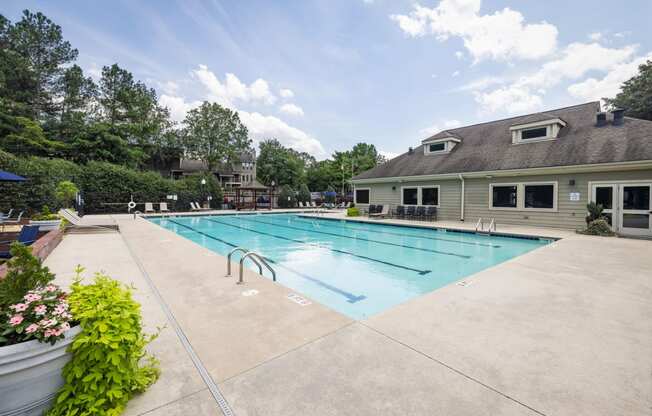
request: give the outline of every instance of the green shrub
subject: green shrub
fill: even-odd
[[[352,207],[347,209],[347,216],[352,217],[356,217],[360,215],[359,209],[355,207]]]
[[[31,248],[15,241],[11,246],[10,251],[12,255],[11,259],[7,261],[8,270],[6,276],[0,280],[0,310],[6,310],[9,305],[20,302],[29,291],[39,287],[44,287],[54,280],[55,276],[51,273],[47,267],[43,266],[41,260],[32,254]]]
[[[144,335],[142,328],[140,305],[132,299],[132,289],[102,274],[96,274],[93,284],[82,285],[79,276],[83,269],[77,268],[78,277],[73,284],[69,300],[71,311],[75,319],[79,321],[82,329],[71,345],[72,359],[64,368],[63,373],[65,384],[60,391],[53,407],[49,412],[49,416],[80,415],[119,415],[133,395],[144,391],[157,380],[159,373],[158,361],[145,350],[146,345],[158,335]]]
[[[296,195],[293,189],[288,185],[283,185],[280,189],[278,196],[278,206],[281,208],[292,208],[297,207],[297,202]]]
[[[36,214],[31,217],[31,220],[38,221],[48,221],[59,220],[60,216],[57,214],[52,213],[47,205],[44,205],[40,213]]]
[[[305,184],[301,184],[298,191],[297,200],[303,202],[310,202],[311,200],[311,195],[308,186]]]
[[[596,202],[591,202],[587,204],[587,210],[588,214],[585,218],[587,225],[594,221],[605,217],[602,214],[604,209],[603,205],[595,203]]]
[[[79,190],[73,182],[65,180],[58,183],[55,192],[55,196],[57,200],[62,208],[71,208],[79,191]]]
[[[591,221],[588,225],[586,229],[581,232],[584,234],[590,235],[605,236],[613,236],[614,233],[606,220],[603,217],[596,220]]]

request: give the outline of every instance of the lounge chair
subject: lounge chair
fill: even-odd
[[[66,230],[75,230],[86,231],[90,230],[99,231],[110,231],[114,232],[119,230],[117,223],[113,220],[113,224],[100,225],[86,224],[82,224],[81,218],[75,213],[68,209],[61,209],[58,213],[61,217],[67,221]]]
[[[318,207],[315,201],[311,201],[310,204],[311,207],[314,208],[318,208]]]
[[[437,220],[437,208],[433,206],[428,206],[426,210],[425,217],[428,220]]]
[[[6,215],[2,213],[0,213],[0,220],[6,220],[10,218],[14,210],[13,208],[9,210],[9,211]]]
[[[198,211],[202,211],[209,210],[212,208],[203,208],[199,203],[195,202],[194,203],[194,207],[192,202],[191,201],[191,207],[193,207],[193,210]]]
[[[403,205],[399,205],[396,208],[395,212],[394,210],[394,217],[397,218],[404,218],[405,216],[405,208]]]
[[[12,243],[15,241],[25,245],[30,245],[35,242],[39,231],[39,226],[35,225],[27,225],[23,226],[17,239],[18,240],[1,241],[0,244],[7,244]],[[11,255],[9,251],[0,251],[0,258],[5,259],[11,258]]]
[[[406,207],[405,216],[406,219],[414,219],[416,211],[416,210],[415,206],[411,205]]]
[[[426,207],[424,206],[417,206],[415,214],[416,219],[419,220],[424,220],[425,218],[426,211]]]
[[[170,212],[170,210],[168,208],[167,203],[163,202],[159,203],[159,210],[161,213],[166,212]]]
[[[20,224],[20,222],[25,211],[21,211],[17,217],[13,220],[9,218],[0,220],[0,224],[2,227],[3,232],[6,225],[16,225]]]
[[[371,218],[386,218],[389,214],[389,205],[378,205],[376,208],[377,211],[374,213],[370,213],[369,216]]]
[[[145,213],[151,213],[155,212],[155,211],[153,207],[153,203],[149,202],[146,202],[145,205]]]
[[[304,205],[302,201],[299,201],[298,204],[299,208],[304,208]]]
[[[375,214],[377,211],[377,206],[375,204],[371,204],[368,206],[367,215],[370,216],[372,215],[370,214]]]

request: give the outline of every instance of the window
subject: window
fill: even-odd
[[[358,204],[368,204],[370,199],[370,190],[368,189],[356,189],[355,192],[355,203]]]
[[[418,188],[414,187],[415,188],[403,188],[402,191],[402,204],[405,205],[418,205]]]
[[[518,193],[516,185],[492,185],[492,202],[491,206],[495,208],[517,208]]]
[[[429,145],[429,152],[434,152],[445,151],[446,147],[446,143],[442,142],[440,143],[434,143]]]
[[[540,185],[524,185],[524,208],[531,208],[554,209],[554,190],[555,186],[552,184],[544,184]]]
[[[521,139],[523,140],[539,138],[545,138],[547,135],[547,127],[539,127],[541,128],[536,128],[524,130],[521,133]]]
[[[439,191],[438,187],[424,187],[420,190],[422,191],[421,200],[421,205],[439,206],[439,197],[438,195]]]

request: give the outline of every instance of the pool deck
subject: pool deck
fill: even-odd
[[[315,302],[303,307],[286,297],[293,291],[247,270],[244,285],[235,285],[236,277],[225,277],[226,259],[144,219],[123,215],[113,216],[120,226],[120,234],[69,234],[45,262],[64,284],[69,281],[76,263],[86,266],[89,275],[98,270],[137,287],[136,299],[141,302],[147,329],[167,325],[150,349],[161,359],[162,378],[145,393],[129,402],[126,415],[223,415],[216,400],[222,397],[235,415],[588,415],[650,415],[652,407],[652,241],[582,236],[567,231],[498,225],[498,231],[563,239],[466,278],[467,285],[451,284],[362,321],[354,321]],[[475,229],[475,224],[436,222],[437,226]]]

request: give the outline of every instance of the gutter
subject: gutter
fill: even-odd
[[[461,198],[460,217],[460,221],[464,222],[465,212],[465,182],[464,178],[462,174],[459,174],[459,178],[461,182]]]

